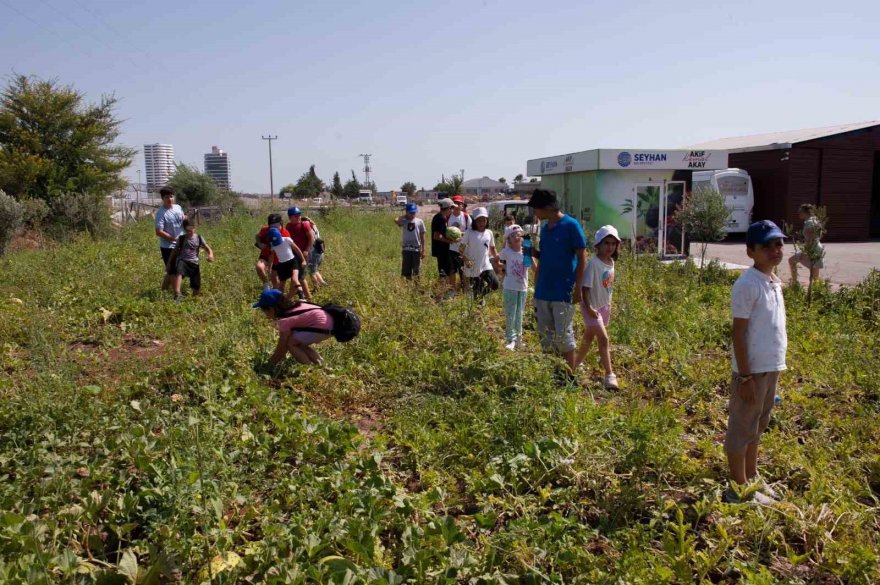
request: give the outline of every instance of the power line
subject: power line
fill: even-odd
[[[4,0],[0,0],[2,4],[17,14],[22,18],[35,26],[40,30],[49,34],[52,34],[55,40],[59,40],[75,51],[76,53],[83,54],[82,50],[69,41],[66,37],[55,34],[46,26],[32,18]]]
[[[42,4],[48,7],[71,23],[82,31],[95,41],[101,43],[113,53],[110,54],[117,54],[129,62],[133,67],[137,67],[137,65],[131,58],[126,55],[121,53],[114,47],[101,38],[96,36],[88,29],[67,14],[63,12],[46,0],[37,0]]]
[[[120,40],[127,44],[131,41],[129,38],[117,29],[111,25],[97,13],[81,3],[79,0],[73,0],[76,5],[80,7],[83,11],[87,13],[105,28],[115,35]],[[135,52],[138,56],[146,58],[147,56],[139,50],[135,49]]]

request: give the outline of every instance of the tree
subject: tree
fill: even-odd
[[[401,185],[400,190],[407,193],[409,197],[412,197],[413,193],[417,190],[416,186],[412,181],[407,181]]]
[[[302,175],[295,186],[294,196],[299,199],[308,199],[316,197],[320,195],[324,188],[324,183],[317,176],[315,172],[315,165],[311,165],[310,169]]]
[[[538,179],[536,178],[530,178],[529,181],[529,183],[537,183],[538,181]]]
[[[290,194],[292,198],[296,190],[296,184],[290,183],[281,188],[279,191],[279,197],[286,193]]]
[[[507,183],[506,178],[504,177],[500,177],[498,180],[498,182],[505,184]]]
[[[359,190],[362,188],[356,176],[354,171],[352,169],[351,174],[351,179],[346,182],[343,188],[343,196],[348,199],[354,199],[358,197]]]
[[[103,96],[98,104],[87,104],[83,94],[68,86],[62,86],[55,80],[44,80],[23,75],[14,75],[0,97],[0,188],[17,199],[32,197],[49,201],[59,193],[78,192],[104,196],[124,187],[126,182],[119,173],[131,164],[137,150],[114,143],[120,132],[121,121],[113,115],[117,101],[114,96]]]
[[[172,188],[179,203],[185,208],[199,207],[218,203],[220,198],[220,190],[215,181],[208,175],[199,171],[196,167],[180,163],[175,163],[175,170],[168,181],[168,186]]]
[[[343,193],[343,185],[340,178],[338,171],[334,173],[330,190],[336,198],[342,197]]]
[[[701,247],[699,281],[702,282],[705,265],[705,255],[709,242],[722,240],[726,234],[725,229],[731,210],[725,204],[725,197],[719,191],[709,188],[699,188],[686,198],[675,214],[675,219],[692,240],[699,242]]]
[[[514,178],[514,183],[520,183],[522,182],[524,177],[523,176],[522,174],[517,174]]]
[[[461,193],[461,189],[463,182],[460,175],[453,174],[449,179],[445,179],[434,187],[434,191],[444,193],[448,196],[450,196]]]

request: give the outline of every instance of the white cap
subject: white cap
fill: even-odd
[[[471,215],[473,221],[481,217],[489,218],[488,210],[484,207],[479,207],[475,209]]]
[[[594,246],[598,246],[606,237],[611,236],[619,242],[621,241],[617,229],[612,225],[606,225],[599,228],[599,229],[596,233]]]
[[[458,205],[449,198],[444,198],[437,201],[437,202],[441,210],[451,208],[458,208]]]
[[[523,228],[516,224],[505,227],[504,236],[505,240],[516,233],[523,234]]]

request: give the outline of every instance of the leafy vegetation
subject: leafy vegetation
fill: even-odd
[[[453,195],[462,193],[462,189],[463,179],[461,175],[453,174],[448,178],[444,178],[444,180],[434,186],[434,190],[445,194],[450,197]]]
[[[175,163],[175,170],[166,184],[174,190],[177,202],[186,209],[205,206],[240,207],[240,200],[228,191],[218,186],[214,179],[205,173],[199,171],[197,167],[181,163]]]
[[[290,184],[282,188],[279,193],[280,195],[286,192],[292,193],[294,198],[301,199],[309,199],[319,196],[325,187],[323,181],[315,174],[315,165],[311,165],[308,171],[302,174],[295,185]]]
[[[20,227],[23,222],[24,211],[22,205],[14,198],[5,194],[1,189],[0,192],[0,256],[3,255],[16,230]]]
[[[62,86],[55,80],[45,80],[15,73],[0,96],[0,188],[17,199],[29,197],[51,201],[57,194],[70,192],[85,193],[105,197],[126,184],[119,173],[129,166],[137,150],[114,143],[120,132],[121,120],[117,119],[114,112],[117,100],[114,96],[103,96],[98,104],[87,104],[84,95],[70,86]]]
[[[56,583],[264,582],[269,583],[682,583],[697,582],[872,583],[880,580],[880,450],[880,273],[873,273],[862,285],[833,292],[819,282],[809,311],[801,289],[788,289],[790,368],[781,378],[782,401],[763,444],[762,471],[786,496],[774,509],[720,503],[727,475],[722,448],[729,374],[729,292],[734,276],[711,264],[695,290],[691,266],[662,266],[655,258],[621,258],[610,334],[624,389],[613,395],[600,388],[597,363],[580,374],[583,388],[559,387],[556,359],[539,353],[533,331],[526,331],[527,353],[502,348],[503,314],[497,294],[483,308],[463,297],[438,304],[427,291],[399,280],[399,234],[390,224],[338,209],[319,220],[330,251],[321,271],[331,283],[317,299],[352,304],[365,324],[359,339],[344,345],[329,341],[321,349],[327,364],[307,369],[290,363],[271,373],[265,364],[275,338],[268,322],[248,307],[258,293],[252,240],[259,218],[233,217],[200,230],[216,252],[217,262],[203,267],[203,295],[178,304],[158,292],[162,269],[150,222],[136,223],[100,242],[83,238],[49,252],[18,252],[1,261],[0,299],[0,583]]]
[[[704,187],[697,189],[691,194],[685,198],[681,206],[675,211],[675,220],[694,241],[699,243],[700,255],[700,282],[702,282],[706,251],[709,243],[722,240],[726,234],[725,230],[731,211],[726,205],[725,196],[717,190]]]

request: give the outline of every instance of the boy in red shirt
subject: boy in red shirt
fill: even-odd
[[[302,219],[302,211],[295,206],[288,209],[289,222],[287,223],[286,228],[294,242],[300,249],[304,255],[306,265],[309,260],[314,246],[314,235],[311,222]],[[300,280],[304,295],[307,300],[311,300],[312,296],[308,284],[308,280],[305,274],[306,266],[299,267],[302,277]]]
[[[267,225],[263,226],[255,238],[255,244],[261,251],[255,266],[256,271],[261,281],[264,290],[273,287],[269,280],[273,263],[273,253],[268,234],[270,228],[277,228],[281,233],[282,237],[290,237],[289,231],[282,227],[282,218],[280,214],[273,213],[268,216],[267,221]],[[273,283],[277,287],[277,283]]]

